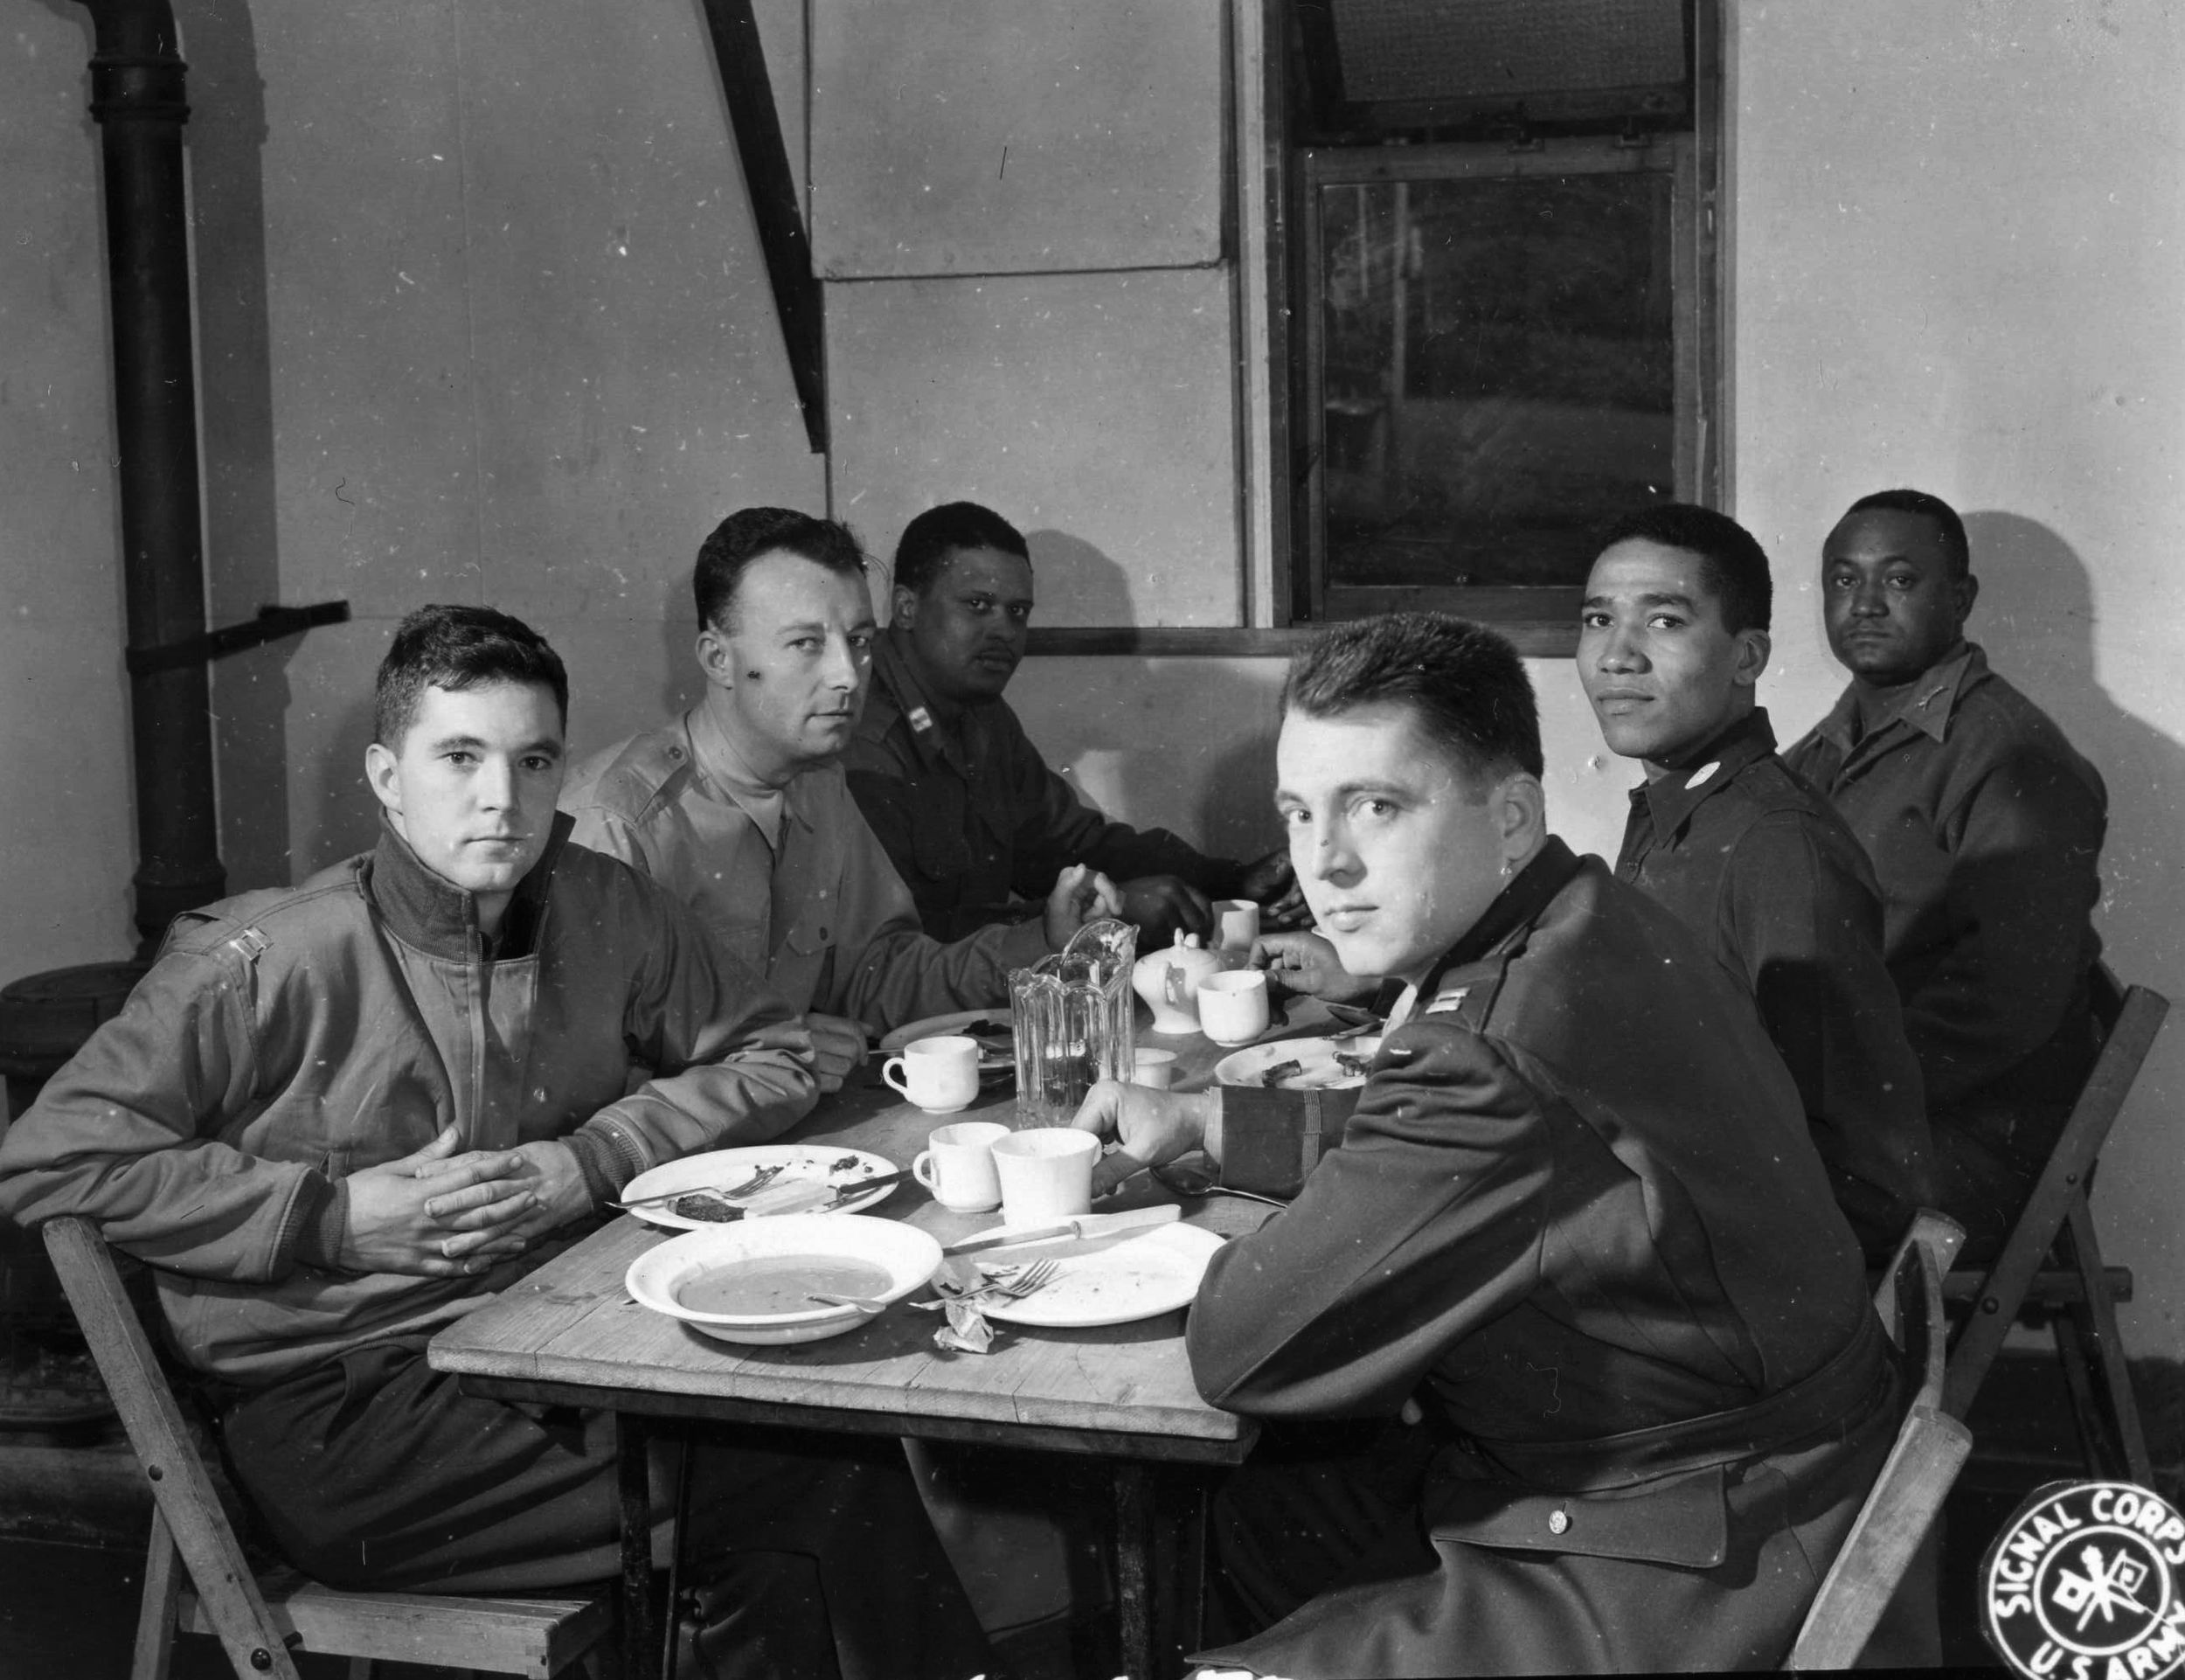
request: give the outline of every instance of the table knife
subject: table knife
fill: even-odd
[[[1081,1216],[1072,1219],[1029,1230],[992,1232],[946,1246],[942,1253],[949,1255],[1067,1239],[1092,1239],[1133,1228],[1149,1227],[1176,1221],[1183,1211],[1178,1204],[1169,1204],[1128,1211]]]
[[[744,1204],[744,1218],[752,1218],[793,1213],[824,1212],[834,1210],[871,1191],[902,1181],[912,1176],[907,1168],[892,1172],[850,1181],[836,1187],[817,1183],[789,1184],[761,1191]]]

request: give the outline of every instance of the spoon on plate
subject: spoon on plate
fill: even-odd
[[[876,1316],[885,1310],[887,1303],[880,1301],[829,1293],[815,1292],[808,1294],[807,1299],[825,1305],[854,1309],[865,1317]]]
[[[1149,1170],[1153,1177],[1173,1192],[1188,1199],[1202,1199],[1212,1196],[1223,1196],[1259,1203],[1278,1209],[1285,1209],[1290,1204],[1280,1199],[1223,1185],[1214,1182],[1212,1174],[1204,1169],[1172,1163]]]

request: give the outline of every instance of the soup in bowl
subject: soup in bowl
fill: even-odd
[[[897,1221],[860,1215],[808,1214],[780,1216],[694,1231],[664,1243],[633,1261],[625,1279],[632,1298],[706,1335],[737,1343],[767,1345],[815,1340],[844,1333],[868,1321],[857,1309],[813,1302],[811,1295],[830,1294],[887,1302],[901,1299],[925,1283],[941,1263],[940,1246],[928,1233]]]

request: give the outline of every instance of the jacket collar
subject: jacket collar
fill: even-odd
[[[1517,944],[1580,868],[1580,861],[1560,837],[1550,834],[1530,861],[1502,892],[1474,926],[1443,955],[1420,982],[1418,995],[1422,1001],[1434,996],[1443,975],[1450,970],[1468,967],[1501,954],[1504,946]]]
[[[1849,684],[1814,732],[1848,758],[1862,739],[1876,738],[1899,723],[1925,733],[1939,743],[1944,741],[1961,695],[1988,677],[1988,666],[1982,647],[1967,640],[1952,655],[1904,687],[1880,723],[1862,738],[1858,726],[1857,684]]]
[[[406,943],[436,958],[466,961],[473,954],[472,935],[479,935],[488,961],[526,956],[534,950],[558,856],[574,826],[573,816],[557,811],[543,854],[516,887],[496,936],[486,941],[479,930],[475,895],[450,883],[427,867],[382,814],[379,840],[367,861],[364,886],[371,901],[393,933]]]
[[[1692,755],[1688,767],[1671,770],[1631,790],[1634,808],[1643,806],[1648,813],[1655,836],[1675,834],[1702,802],[1729,784],[1748,766],[1775,751],[1776,740],[1765,708],[1757,707]]]
[[[953,760],[951,733],[941,725],[903,649],[899,631],[891,626],[875,642],[872,691],[868,697],[867,715],[878,725],[876,733],[884,733],[889,721],[876,716],[875,700],[884,700],[903,720],[915,751],[929,770]]]

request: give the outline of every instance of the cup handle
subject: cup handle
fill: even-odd
[[[911,1169],[914,1180],[933,1192],[938,1193],[937,1177],[939,1170],[934,1166],[932,1150],[922,1151],[915,1157]]]
[[[908,1089],[904,1058],[899,1055],[890,1058],[884,1065],[882,1071],[882,1080],[908,1100],[911,1094]]]

